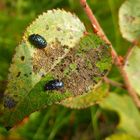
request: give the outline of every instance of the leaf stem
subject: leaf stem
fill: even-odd
[[[67,115],[67,109],[64,108],[59,114],[59,115],[56,119],[50,134],[49,135],[47,139],[49,140],[53,140],[54,139],[56,134],[57,134],[58,130],[62,128],[61,127],[65,124],[68,123],[69,119],[69,115]]]
[[[101,139],[100,136],[101,136],[100,133],[99,126],[98,122],[99,124],[98,119],[101,113],[97,106],[95,106],[90,108],[91,113],[92,125],[94,133],[95,140],[100,140]]]
[[[82,6],[90,21],[93,27],[93,29],[94,33],[95,33],[105,40],[107,44],[110,44],[110,42],[107,38],[99,24],[96,18],[92,12],[92,11],[86,1],[87,0],[80,0],[80,2]]]
[[[38,125],[38,128],[33,138],[33,140],[36,140],[40,139],[40,135],[42,134],[49,119],[51,111],[51,109],[48,110],[50,111],[47,111],[40,125],[39,127]]]
[[[106,77],[104,77],[103,80],[107,83],[113,86],[118,87],[124,89],[126,89],[125,85],[123,85],[123,84],[112,80]]]
[[[120,60],[118,55],[114,48],[112,47],[111,43],[108,39],[104,32],[103,31],[96,18],[92,12],[92,11],[86,1],[87,0],[80,0],[80,3],[89,19],[93,27],[93,31],[108,44],[110,45],[112,57],[114,61],[114,63],[118,68],[123,78],[125,86],[129,94],[132,98],[137,107],[140,108],[140,100],[136,92],[131,85],[129,81],[128,76],[123,67],[123,65]]]

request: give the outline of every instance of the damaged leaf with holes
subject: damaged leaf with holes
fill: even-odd
[[[1,115],[0,122],[9,127],[13,125],[21,120],[26,116],[37,110],[39,110],[48,106],[62,101],[71,97],[77,97],[83,95],[90,94],[92,91],[98,84],[101,81],[102,77],[106,75],[110,69],[112,61],[110,53],[110,49],[107,44],[95,35],[90,33],[87,35],[85,35],[86,30],[83,24],[75,15],[65,11],[57,9],[58,10],[50,10],[44,13],[37,18],[27,29],[20,44],[16,49],[16,52],[13,58],[9,71],[8,81],[7,88],[4,94],[3,104],[1,104]],[[47,44],[46,48],[38,48],[28,39],[31,34],[37,34],[41,36],[46,40]],[[61,88],[50,90],[45,90],[45,85],[50,81],[54,81],[57,79],[63,82],[64,86]],[[95,103],[100,99],[96,98]]]

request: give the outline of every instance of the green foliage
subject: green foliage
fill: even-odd
[[[73,130],[77,129],[78,131],[80,124],[85,125],[87,122],[89,125],[89,121],[85,121],[85,119],[89,120],[90,116],[90,111],[88,110],[82,111],[84,112],[78,111],[76,111],[65,108],[61,106],[54,106],[54,105],[52,106],[47,108],[47,110],[43,110],[40,112],[36,112],[31,115],[29,119],[28,123],[23,126],[20,126],[17,131],[24,137],[27,139],[33,139],[42,140],[46,138],[46,139],[51,140],[56,139],[56,137],[59,139],[77,137],[74,135],[76,135],[74,131]],[[86,112],[87,116],[80,118],[80,116],[85,114]],[[60,135],[59,132],[62,132]]]
[[[139,134],[140,128],[140,114],[138,110],[134,104],[131,98],[126,95],[123,95],[121,96],[114,93],[110,93],[110,95],[100,104],[101,106],[102,107],[106,109],[113,110],[111,111],[116,111],[118,114],[120,118],[120,119],[119,123],[117,127],[118,131],[126,132],[126,133],[130,134],[135,137],[140,137],[140,132]]]
[[[78,108],[77,103],[80,109],[91,105],[102,102],[101,106],[94,106],[89,109],[77,110],[73,110],[59,106],[57,100],[61,100],[64,96],[55,96],[58,98],[52,98],[48,92],[39,98],[43,100],[38,100],[38,104],[34,104],[34,100],[40,96],[42,91],[41,85],[45,85],[45,78],[32,90],[32,94],[25,99],[30,102],[29,97],[33,99],[31,103],[33,105],[27,104],[24,108],[25,112],[18,112],[12,116],[14,122],[17,116],[21,113],[21,119],[26,114],[27,114],[33,109],[40,109],[40,103],[44,105],[41,107],[46,107],[46,103],[43,103],[45,101],[49,105],[56,101],[57,106],[47,106],[47,109],[36,112],[31,115],[27,123],[22,124],[24,121],[9,132],[2,126],[0,128],[0,139],[37,139],[42,140],[49,139],[51,140],[60,139],[75,140],[73,139],[88,140],[94,139],[96,140],[105,139],[114,140],[118,139],[123,140],[128,139],[135,140],[139,139],[139,112],[128,96],[126,91],[116,87],[112,87],[108,88],[108,85],[104,85],[97,87],[97,91],[93,91],[92,94],[85,94],[78,96],[71,102],[67,101],[67,106],[70,102],[70,108]],[[5,86],[8,69],[15,48],[21,40],[22,32],[24,32],[27,25],[41,13],[49,9],[62,8],[76,13],[86,26],[87,30],[92,30],[88,19],[84,13],[78,1],[72,0],[49,0],[42,0],[38,2],[38,0],[0,0],[0,30],[1,34],[0,39],[0,62],[1,66],[0,71],[0,96],[3,97],[3,93]],[[111,0],[104,0],[100,1],[96,0],[87,0],[97,18],[114,47],[121,56],[125,54],[130,44],[121,37],[118,24],[118,10],[124,1],[125,0],[119,0],[115,1]],[[128,18],[135,16],[137,20],[131,24],[127,20],[128,26],[123,18],[122,26],[123,30],[128,29],[126,33],[124,33],[121,28],[121,33],[125,34],[127,39],[131,42],[139,33],[139,17],[138,19],[139,10],[135,10],[135,7],[139,7],[139,5],[132,1],[128,0],[122,5],[121,9],[124,12],[128,11]],[[138,92],[139,89],[138,82],[138,78],[132,81],[132,76],[136,77],[136,69],[138,70],[139,62],[137,57],[139,54],[139,48],[135,47],[130,54],[126,63],[124,68],[128,69],[129,80],[131,80],[131,83],[136,82],[133,86]],[[119,82],[123,82],[121,76],[118,72],[116,67],[113,67],[109,75],[110,78]],[[71,63],[67,70],[65,68],[66,76],[72,72],[77,72],[77,67],[76,63]],[[92,67],[91,63],[87,59],[86,64],[88,68]],[[136,68],[127,67],[127,62]],[[103,60],[103,65],[99,65],[101,69],[105,66]],[[99,81],[98,77],[94,77],[95,81]],[[47,79],[52,78],[52,75],[48,75]],[[130,2],[134,6],[126,5]],[[117,113],[120,119],[118,123]],[[105,101],[103,99],[106,95],[107,97]],[[109,89],[111,93],[107,95]],[[79,99],[84,99],[81,103]],[[28,105],[33,108],[28,109]],[[25,104],[23,99],[22,105]],[[135,28],[137,32],[133,32]],[[135,59],[137,63],[133,63]],[[125,4],[125,9],[122,9]],[[87,105],[85,107],[84,101]]]

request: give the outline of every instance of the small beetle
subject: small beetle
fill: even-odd
[[[31,43],[32,44],[41,49],[41,48],[45,48],[47,46],[47,42],[46,42],[45,38],[38,34],[33,34],[28,37],[30,38],[28,38]]]
[[[57,78],[57,80],[52,80],[47,83],[46,82],[45,89],[46,90],[53,90],[62,88],[64,85],[64,84],[61,80],[60,82]]]

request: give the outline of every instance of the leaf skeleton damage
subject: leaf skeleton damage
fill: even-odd
[[[111,63],[110,51],[109,47],[96,36],[91,34],[84,36],[84,37],[83,39],[82,37],[80,42],[75,48],[71,48],[68,53],[66,57],[59,62],[48,74],[53,75],[53,80],[51,81],[47,81],[47,85],[46,83],[45,88],[47,90],[51,90],[60,89],[61,93],[64,93],[68,91],[74,95],[82,94],[92,89],[94,85],[96,85],[99,81],[108,71],[108,69],[111,67],[108,65],[110,61]],[[42,69],[46,71],[46,72],[50,70],[52,65],[58,58],[62,54],[66,47],[61,44],[57,39],[52,45],[48,44],[48,47],[44,49],[37,49],[37,50],[34,56],[38,56],[38,58],[34,57],[33,60],[33,72],[38,74],[41,69]],[[97,44],[94,43],[97,42]],[[54,80],[57,79],[59,80]]]
[[[31,34],[28,38],[31,44],[35,45],[33,46],[40,48],[38,49],[42,49],[46,47],[47,43],[47,42],[44,37],[38,34]],[[49,81],[45,84],[45,88],[43,89],[48,90],[57,90],[63,87],[64,87],[64,83],[58,79]],[[65,73],[65,74],[68,73],[66,74],[71,73],[69,72],[73,70],[66,70],[68,71],[65,70],[60,66],[58,67],[61,67],[61,71],[63,71],[63,72],[65,71]],[[75,64],[75,68],[76,66],[77,68],[76,67],[77,71],[80,67],[78,69],[76,62],[77,64],[76,60],[74,64],[68,64],[69,65],[72,67],[74,67]],[[94,80],[93,84],[93,86],[96,82],[94,79],[93,82]],[[77,91],[71,90],[76,94]],[[90,61],[88,62],[85,63],[91,63]],[[82,82],[82,79],[79,81]],[[60,75],[59,77],[57,76],[55,76],[58,77],[59,79]],[[71,59],[70,57],[69,61]],[[104,45],[103,48],[105,47]],[[54,53],[56,52],[51,52]],[[58,72],[59,74],[59,69]],[[104,72],[106,73],[105,70]],[[102,76],[104,75],[103,73]],[[44,49],[43,51],[45,51]],[[93,64],[89,64],[91,65]],[[55,75],[55,73],[53,74]],[[71,85],[73,85],[72,83]]]

